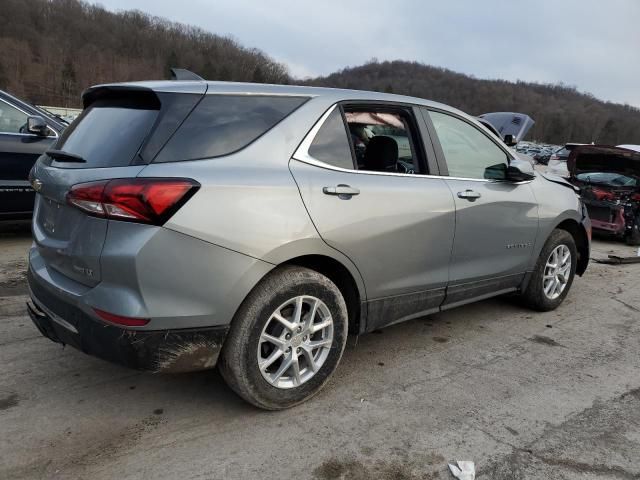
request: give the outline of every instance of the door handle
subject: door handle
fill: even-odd
[[[340,184],[334,187],[323,187],[323,193],[329,195],[335,195],[341,197],[349,198],[352,196],[360,194],[360,190],[351,186],[343,184]]]
[[[477,192],[469,189],[464,191],[457,193],[458,198],[470,200],[468,201],[474,201],[482,196],[479,192]]]

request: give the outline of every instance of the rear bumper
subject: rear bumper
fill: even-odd
[[[39,283],[30,270],[28,276],[31,299],[27,304],[29,315],[40,332],[46,337],[55,342],[71,346],[88,354],[135,369],[157,372],[174,373],[209,369],[215,366],[229,326],[188,329],[168,330],[141,330],[125,329],[96,320],[85,312]]]

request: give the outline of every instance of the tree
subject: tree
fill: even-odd
[[[61,86],[63,95],[65,102],[65,106],[71,106],[74,102],[73,98],[78,90],[77,83],[77,79],[75,70],[73,62],[68,58],[65,62],[61,74]]]
[[[3,63],[0,60],[0,89],[7,89],[8,79]]]
[[[178,68],[182,66],[179,63],[178,57],[175,50],[171,50],[171,51],[165,63],[165,78],[171,78],[172,74],[171,69],[174,68]]]
[[[251,82],[256,83],[264,83],[266,82],[264,73],[260,65],[257,65],[254,70],[251,78]]]

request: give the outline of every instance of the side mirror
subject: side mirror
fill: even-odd
[[[504,142],[507,146],[512,147],[516,145],[517,145],[518,141],[516,140],[512,134],[508,134],[504,136]]]
[[[516,159],[512,160],[507,168],[506,177],[508,181],[516,182],[527,181],[531,180],[535,178],[535,172],[533,166],[529,162],[521,160]]]
[[[48,127],[43,117],[39,116],[28,116],[27,121],[27,129],[28,133],[34,134],[40,136],[47,137],[47,131]]]

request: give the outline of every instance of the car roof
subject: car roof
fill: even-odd
[[[83,93],[83,97],[100,88],[127,89],[148,89],[158,92],[181,93],[231,94],[300,96],[313,97],[324,97],[333,101],[357,100],[384,101],[415,104],[450,111],[472,119],[471,116],[453,107],[443,104],[416,97],[368,91],[308,86],[267,84],[235,82],[175,80],[165,80],[161,81],[152,81],[117,83],[97,85],[89,88]]]

